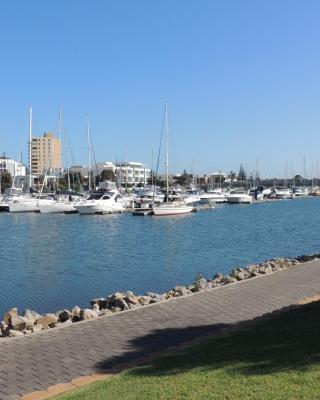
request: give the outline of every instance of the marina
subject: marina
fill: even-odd
[[[163,292],[179,284],[189,284],[199,275],[210,278],[217,272],[227,273],[235,266],[243,266],[272,257],[293,256],[299,254],[317,252],[319,247],[320,205],[318,197],[300,197],[293,200],[272,200],[255,202],[250,205],[216,205],[215,210],[165,218],[152,217],[136,218],[129,213],[105,215],[80,215],[21,213],[0,213],[0,220],[3,233],[0,254],[2,267],[0,273],[0,312],[17,306],[21,310],[29,308],[44,312],[50,312],[77,304],[83,306],[92,298],[104,296],[117,291],[131,290],[140,293],[148,291]]]

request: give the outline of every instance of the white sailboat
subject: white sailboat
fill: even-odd
[[[32,195],[31,190],[32,183],[31,168],[32,158],[31,154],[32,138],[32,109],[30,106],[29,111],[29,150],[28,148],[29,156],[29,189],[28,187],[29,192],[24,194],[24,195],[13,198],[12,200],[8,202],[9,211],[12,213],[25,212],[35,212],[39,211],[38,206],[38,201],[39,199]]]
[[[179,200],[169,201],[169,172],[168,137],[168,107],[166,102],[165,107],[165,122],[166,144],[166,192],[167,194],[163,203],[157,204],[159,205],[154,204],[152,208],[155,216],[168,216],[186,214],[192,212],[194,206],[188,204],[183,200]]]

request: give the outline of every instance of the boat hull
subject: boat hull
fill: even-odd
[[[27,202],[21,201],[17,201],[19,202],[14,201],[10,203],[9,204],[9,209],[10,213],[14,213],[33,212],[39,212],[39,210],[36,200],[35,202],[31,201],[25,201]]]
[[[109,206],[102,206],[96,205],[98,206],[86,205],[77,205],[79,206],[75,206],[75,208],[79,213],[80,214],[104,214],[121,213],[123,210],[123,208],[117,208]]]
[[[38,206],[40,211],[40,213],[44,214],[61,213],[76,213],[77,211],[73,204],[54,202],[50,203],[52,204],[46,203],[48,204],[41,204],[41,202]]]
[[[252,198],[249,196],[244,197],[240,196],[232,196],[227,198],[228,203],[233,204],[251,204],[252,202]]]
[[[161,205],[153,207],[153,212],[155,216],[166,216],[179,215],[191,213],[193,210],[193,206],[176,206],[169,204],[171,205]]]

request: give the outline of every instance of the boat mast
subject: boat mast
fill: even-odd
[[[62,159],[61,154],[61,132],[62,114],[62,108],[61,104],[59,108],[58,121],[58,138],[59,148],[60,154],[57,156],[61,159],[60,160]],[[60,189],[59,188],[59,171],[57,175],[56,186],[56,190]],[[62,167],[61,163],[59,163],[59,167]],[[59,159],[58,160],[59,162]]]
[[[71,192],[70,174],[69,159],[69,138],[66,131],[65,131],[66,149],[67,168],[67,172],[68,186],[68,192]]]
[[[168,151],[169,153],[168,138],[168,105],[169,104],[165,103],[165,124],[166,142],[166,157],[165,161],[166,165],[166,190],[167,194],[166,199],[168,203],[169,197],[169,171],[168,166],[169,160],[169,156]]]
[[[91,191],[91,149],[90,134],[89,119],[87,115],[87,131],[88,149],[88,187],[90,193]]]
[[[29,191],[31,191],[32,179],[31,173],[32,163],[32,124],[32,107],[29,107],[29,144],[28,148],[29,152]]]

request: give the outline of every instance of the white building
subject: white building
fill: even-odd
[[[0,157],[0,176],[4,173],[9,172],[12,177],[16,176],[17,177],[21,177],[26,176],[26,167],[20,163],[16,161],[5,156],[1,156],[3,157]]]
[[[123,162],[116,164],[116,174],[119,180],[122,185],[138,186],[139,185],[146,186],[147,182],[151,175],[151,170],[145,167],[147,165],[137,162]]]
[[[124,162],[115,164],[106,160],[105,162],[98,162],[92,170],[93,175],[100,174],[104,171],[109,171],[116,175],[117,185],[140,186],[145,186],[147,182],[151,175],[151,170],[145,167],[147,165],[137,162]],[[83,177],[88,178],[88,166],[82,165],[70,167],[70,173],[80,173]]]

